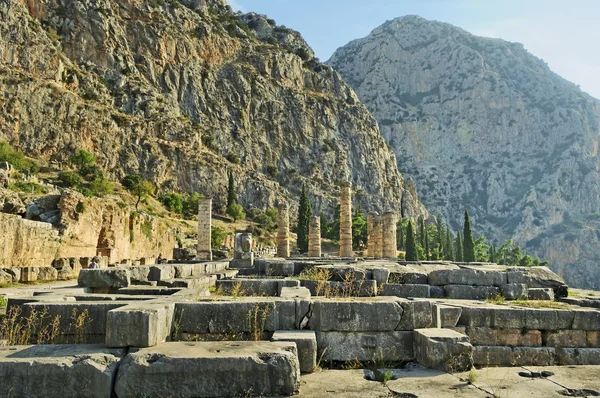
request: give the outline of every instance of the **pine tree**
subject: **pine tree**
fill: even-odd
[[[409,220],[406,232],[406,252],[405,259],[408,261],[418,261],[417,254],[416,245],[414,231],[411,220]]]
[[[467,210],[465,210],[463,234],[463,262],[475,262],[475,243],[472,234],[470,221],[469,216]]]
[[[227,208],[229,208],[234,204],[237,202],[234,183],[233,175],[230,171],[228,177],[229,179],[228,183],[227,200]]]
[[[299,251],[303,253],[308,251],[308,239],[310,218],[312,214],[311,206],[307,196],[306,191],[305,185],[303,185],[301,193],[298,214],[297,244]]]
[[[402,219],[398,222],[397,227],[397,245],[399,250],[404,251],[405,249],[405,240],[404,233],[405,231],[403,227],[402,220]]]
[[[490,254],[489,261],[492,263],[496,263],[496,251],[495,244],[492,244],[491,248],[490,246]]]
[[[444,254],[444,241],[445,237],[444,232],[444,226],[440,215],[438,215],[436,219],[437,225],[437,235],[436,233],[437,244],[439,251],[441,257],[443,252]]]
[[[460,262],[462,262],[464,258],[463,255],[463,245],[462,238],[460,232],[458,232],[456,239],[456,246],[455,261]]]
[[[420,224],[420,228],[419,237],[420,245],[423,249],[425,246],[425,238],[424,240],[425,235],[424,218],[425,217],[420,217],[420,221],[419,219]]]
[[[431,257],[429,249],[429,240],[427,230],[425,230],[424,233],[424,238],[425,244],[424,248],[425,252],[425,256],[426,260],[431,260]]]

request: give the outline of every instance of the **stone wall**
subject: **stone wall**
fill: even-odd
[[[108,199],[86,198],[77,192],[70,191],[62,193],[59,203],[59,221],[57,225],[23,219],[21,217],[0,213],[0,265],[7,268],[30,266],[50,266],[55,258],[90,257],[100,255],[108,257],[110,263],[118,263],[126,259],[137,259],[145,257],[156,257],[161,253],[163,257],[171,258],[173,249],[176,245],[175,236],[166,223],[146,214],[131,212],[128,207],[122,208],[115,202]]]

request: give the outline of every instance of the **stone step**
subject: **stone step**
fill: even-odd
[[[300,379],[300,367],[295,343],[285,342],[241,342],[180,342],[164,343],[155,347],[131,350],[120,365],[115,385],[115,391],[118,398],[141,396],[150,398],[170,396],[191,397],[276,396],[290,396],[298,392]]]
[[[468,337],[453,330],[436,328],[438,329],[416,329],[414,332],[414,347],[416,359],[420,364],[428,368],[452,372],[468,371],[473,365],[473,348],[469,341]]]

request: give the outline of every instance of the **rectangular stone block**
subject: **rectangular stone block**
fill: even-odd
[[[507,284],[501,286],[500,289],[501,294],[505,299],[509,300],[526,299],[528,296],[528,289],[526,284]]]
[[[566,365],[570,366],[577,365],[600,365],[600,348],[560,348],[556,347],[556,361],[558,365]]]
[[[587,346],[593,348],[600,348],[600,331],[587,331],[586,334]]]
[[[538,347],[542,346],[542,333],[538,330],[508,329],[494,329],[482,327],[467,328],[467,334],[469,337],[471,343],[476,346],[507,346],[512,347],[519,346]]]
[[[116,374],[119,361],[124,354],[122,350],[106,348],[100,345],[39,345],[33,346],[0,347],[0,397],[46,397],[51,396],[67,398],[110,398],[112,393],[112,383]]]
[[[494,322],[493,309],[492,307],[482,306],[480,307],[462,306],[462,311],[457,326],[476,327],[492,327]]]
[[[420,364],[428,368],[451,372],[459,372],[469,370],[473,365],[473,358],[472,356],[473,348],[469,341],[468,337],[449,329],[418,329],[414,331],[414,347],[416,359]]]
[[[484,300],[495,296],[499,294],[499,288],[492,286],[478,286],[456,285],[445,285],[444,289],[446,297],[453,299],[478,300]]]
[[[111,310],[107,314],[106,347],[148,347],[155,346],[165,341],[170,337],[175,303],[160,303],[140,302]]]
[[[175,276],[175,271],[173,266],[169,264],[163,264],[159,265],[154,265],[150,266],[150,271],[148,277],[149,281],[157,281],[173,279]]]
[[[587,347],[587,335],[586,331],[582,330],[556,330],[552,331],[544,331],[544,341],[546,346],[555,347]]]
[[[125,268],[129,269],[131,283],[134,284],[145,283],[150,282],[149,278],[150,272],[150,266],[130,266]]]
[[[408,331],[384,332],[321,332],[317,331],[317,341],[319,349],[319,354],[326,361],[337,361],[341,362],[358,360],[359,361],[410,361],[415,359],[413,344],[414,344],[413,333]]]
[[[292,342],[296,344],[301,373],[311,373],[315,371],[317,367],[317,341],[315,331],[293,330],[295,331],[276,331],[273,335],[271,341]]]
[[[276,323],[276,330],[293,330],[298,329],[296,317],[297,309],[297,304],[301,300],[287,299],[275,300],[275,308],[277,316]]]
[[[433,304],[432,308],[434,319],[434,323],[433,327],[449,328],[457,326],[459,320],[462,313],[462,308],[440,304]]]
[[[303,299],[310,299],[311,295],[310,291],[305,287],[296,286],[298,287],[282,287],[280,295],[281,298],[285,298],[292,299],[296,298]]]
[[[249,279],[239,278],[241,279],[225,280],[218,280],[214,286],[225,295],[230,295],[236,292],[241,295],[248,296],[266,296],[275,297],[279,295],[283,287],[296,287],[300,286],[300,282],[298,280],[286,279]]]
[[[575,329],[574,323],[575,312],[570,310],[561,310],[541,308],[528,308],[526,311],[526,329],[550,330]]]
[[[371,270],[371,274],[372,278],[373,279],[380,285],[387,284],[390,274],[390,270],[386,268],[376,268]]]
[[[523,308],[518,308],[500,306],[492,308],[493,322],[492,326],[497,329],[519,329],[523,328],[532,329],[539,329],[535,327],[529,327],[527,321],[527,309]]]
[[[150,398],[171,396],[188,397],[225,397],[244,396],[248,394],[255,396],[291,396],[299,391],[300,369],[295,344],[286,342],[238,342],[180,342],[164,343],[155,347],[131,350],[120,365],[115,385],[115,392],[118,397],[146,397]]]
[[[554,301],[555,298],[553,289],[547,288],[530,288],[527,295],[529,300],[541,300]]]
[[[217,333],[259,333],[263,331],[272,332],[278,329],[279,317],[276,310],[275,301],[252,297],[250,301],[239,299],[235,301],[201,301],[193,303],[176,303],[175,318],[180,317],[179,331],[192,334]]]
[[[513,347],[513,366],[555,366],[555,349],[552,347]]]
[[[308,321],[308,326],[311,330],[324,331],[346,331],[350,332],[369,331],[394,331],[402,319],[403,314],[402,299],[391,297],[373,297],[371,298],[357,298],[345,300],[333,299],[324,299],[318,298],[313,301],[312,306],[312,314]]]
[[[21,283],[25,283],[37,281],[38,277],[38,267],[22,267],[21,270],[20,281]]]
[[[192,264],[174,264],[173,267],[175,275],[173,276],[176,278],[187,278],[192,276],[193,274],[193,268],[194,268]]]
[[[78,277],[78,284],[80,287],[95,288],[121,288],[130,286],[131,282],[129,269],[125,268],[111,268],[109,269],[82,269]]]
[[[308,288],[314,297],[358,297],[372,297],[377,295],[377,286],[376,281],[372,280],[357,281],[351,282],[327,281],[304,280],[300,280],[301,286]]]
[[[428,275],[425,273],[407,269],[405,272],[391,271],[388,279],[388,283],[393,284],[429,284],[428,279]]]
[[[383,296],[393,296],[405,298],[428,298],[430,285],[424,284],[384,284],[381,294]]]
[[[427,300],[412,300],[410,301],[402,301],[401,304],[403,311],[400,322],[396,328],[396,330],[412,330],[424,328],[429,328],[434,326],[434,323],[432,307],[432,303]]]
[[[589,309],[577,309],[573,311],[574,317],[572,325],[572,329],[581,330],[600,330],[600,310],[591,308]]]
[[[429,284],[434,285],[457,285],[494,286],[498,287],[507,284],[507,274],[503,271],[465,268],[459,269],[452,269],[434,270],[428,274]]]
[[[488,367],[509,367],[513,365],[513,352],[510,347],[492,346],[473,346],[473,362],[475,366]]]

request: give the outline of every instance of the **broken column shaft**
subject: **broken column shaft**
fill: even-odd
[[[369,257],[378,258],[382,258],[382,218],[375,212],[368,214],[367,223],[368,234],[367,243],[368,247],[367,249],[367,253]]]
[[[198,259],[212,261],[211,234],[211,225],[212,199],[202,198],[204,199],[199,199],[198,206],[198,234],[197,257]]]
[[[397,258],[396,226],[396,215],[392,212],[388,212],[383,215],[383,251],[382,256],[385,258]]]
[[[340,257],[353,257],[352,244],[352,208],[351,189],[351,185],[349,182],[341,183],[340,210]]]
[[[290,257],[290,248],[289,217],[288,206],[285,204],[279,206],[278,215],[278,222],[277,245],[277,256],[285,258]]]
[[[320,216],[313,216],[310,220],[309,226],[308,257],[321,257],[321,245]]]

